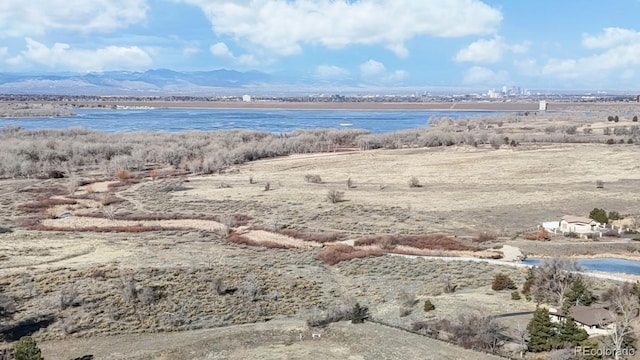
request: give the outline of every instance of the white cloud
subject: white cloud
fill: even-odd
[[[231,59],[235,58],[235,57],[232,52],[224,42],[219,42],[215,44],[210,46],[210,51],[214,56],[222,58],[231,58]]]
[[[505,52],[522,53],[528,51],[529,44],[527,41],[520,44],[511,45],[506,43],[503,38],[499,36],[496,36],[492,39],[481,39],[474,42],[465,48],[459,50],[454,59],[457,62],[465,62],[484,63],[489,64],[501,61]]]
[[[485,85],[489,86],[494,85],[503,84],[507,82],[509,77],[507,71],[502,71],[496,72],[492,70],[485,67],[474,66],[467,70],[464,79],[464,83],[468,85]]]
[[[70,45],[63,43],[55,43],[51,48],[30,38],[26,38],[27,49],[23,51],[17,56],[6,61],[13,65],[27,66],[30,64],[34,64],[51,67],[57,70],[66,70],[79,72],[100,71],[117,69],[118,70],[137,70],[144,69],[152,64],[152,60],[148,53],[136,46],[129,47],[109,46],[102,48],[90,50],[84,49],[72,49]]]
[[[199,53],[200,53],[200,48],[196,46],[188,46],[183,49],[183,55],[187,57],[195,55]]]
[[[146,18],[148,7],[146,0],[49,0],[45,1],[35,0],[1,0],[0,5],[0,37],[41,35],[50,30],[62,29],[86,33],[97,31],[109,31],[126,27],[132,24],[143,22]]]
[[[343,68],[337,66],[329,65],[321,65],[316,68],[314,75],[314,78],[321,80],[340,80],[346,78],[350,76],[350,72]]]
[[[276,55],[284,56],[301,53],[303,44],[319,45],[332,49],[338,49],[353,45],[381,45],[391,50],[399,57],[406,57],[409,53],[404,44],[408,40],[418,36],[455,37],[495,33],[502,20],[501,12],[479,0],[362,0],[358,1],[336,0],[258,0],[244,1],[176,0],[199,6],[210,20],[214,34],[232,37],[252,52],[259,48]]]
[[[408,74],[406,71],[402,70],[388,71],[384,64],[380,62],[371,59],[360,65],[360,69],[361,77],[365,82],[369,83],[385,85],[398,84],[407,78]]]
[[[2,59],[6,56],[8,52],[8,48],[6,47],[0,47],[0,59]]]
[[[601,34],[595,35],[583,34],[582,43],[584,47],[591,49],[596,49],[600,48],[605,49],[621,45],[640,41],[640,32],[628,29],[611,27],[609,28],[605,28]]]
[[[588,35],[583,35],[583,46],[590,49],[602,49],[602,52],[578,58],[550,59],[542,68],[542,74],[556,78],[564,79],[605,80],[613,78],[627,78],[635,73],[631,71],[640,64],[640,33],[635,31],[617,28],[605,28],[602,34],[594,36]]]

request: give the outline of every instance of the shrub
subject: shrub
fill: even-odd
[[[608,219],[611,220],[618,220],[622,219],[622,218],[619,212],[615,211],[610,211],[608,214]]]
[[[357,324],[364,323],[369,317],[369,311],[367,307],[363,306],[362,306],[358,303],[356,303],[353,308],[351,315],[351,321],[353,324]]]
[[[615,141],[616,140],[611,138],[607,140],[606,143],[608,145],[612,145],[616,143]]]
[[[632,119],[633,122],[638,122],[638,116],[636,115],[634,115]]]
[[[270,189],[270,182],[266,182],[264,186],[264,191],[269,191]]]
[[[351,246],[343,244],[337,244],[323,248],[319,255],[320,260],[330,265],[333,265],[343,261],[348,261],[357,258],[363,258],[367,257],[380,256],[384,255],[383,251],[379,249],[357,249]]]
[[[121,180],[125,180],[130,179],[130,175],[128,171],[125,169],[120,169],[116,171],[116,177]]]
[[[507,289],[512,290],[517,288],[514,283],[507,274],[499,273],[494,276],[494,278],[492,284],[492,290],[497,291],[503,290]]]
[[[427,312],[435,310],[435,305],[433,305],[431,301],[428,298],[424,303],[424,307],[423,307],[425,312]]]
[[[324,243],[334,242],[343,239],[346,235],[338,232],[309,232],[293,229],[279,229],[275,231],[280,234],[281,234],[305,241]]]
[[[353,187],[353,182],[351,178],[349,177],[346,182],[347,188],[349,189]]]
[[[474,242],[482,243],[489,242],[495,240],[496,240],[497,237],[495,233],[488,231],[482,231],[475,237],[473,239]]]
[[[598,189],[604,188],[604,182],[601,180],[597,180],[596,183],[596,188],[600,188]]]
[[[327,198],[329,202],[334,204],[342,201],[345,193],[334,189],[333,190],[329,190],[327,194]]]
[[[418,188],[422,186],[420,183],[420,181],[417,177],[413,176],[409,179],[408,184],[410,188]]]
[[[322,181],[321,176],[316,174],[306,174],[305,177],[305,181],[311,183],[321,183]]]
[[[619,117],[617,114],[614,118],[614,122],[617,122],[615,123],[619,122]]]
[[[521,300],[521,297],[519,292],[517,291],[513,291],[511,294],[511,299],[514,300]]]
[[[28,336],[24,336],[17,342],[14,348],[14,360],[42,360],[41,351],[38,347],[36,341],[32,337]]]

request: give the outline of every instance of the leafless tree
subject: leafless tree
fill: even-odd
[[[632,324],[633,320],[639,316],[640,308],[638,285],[633,285],[628,282],[620,286],[609,288],[601,297],[602,301],[608,304],[608,309],[611,316],[614,319],[608,339],[612,347],[615,359],[618,360],[628,346],[634,331]]]
[[[443,285],[443,291],[446,293],[452,293],[456,291],[457,285],[453,285],[451,282],[450,277],[449,275],[445,275],[441,277],[441,281]]]
[[[575,276],[580,276],[575,273],[583,270],[575,260],[563,258],[552,258],[544,261],[538,266],[533,269],[535,281],[532,289],[532,293],[536,301],[551,304],[560,307],[564,302],[566,292],[570,288]]]

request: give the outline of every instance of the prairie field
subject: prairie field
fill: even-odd
[[[525,240],[521,233],[566,214],[585,216],[596,207],[618,212],[630,219],[638,217],[640,170],[637,158],[639,132],[629,117],[636,108],[628,108],[619,124],[606,121],[611,109],[586,116],[584,111],[502,116],[490,119],[434,120],[429,128],[388,134],[369,134],[363,131],[318,130],[282,136],[252,132],[165,134],[128,134],[120,137],[83,130],[53,131],[2,130],[0,177],[0,305],[6,309],[3,332],[8,343],[28,333],[36,337],[46,359],[70,359],[92,354],[94,359],[168,359],[307,358],[314,353],[330,359],[391,358],[476,359],[494,356],[456,347],[454,339],[408,332],[415,323],[455,318],[465,311],[493,315],[534,311],[535,302],[513,299],[509,291],[491,291],[492,280],[497,273],[509,274],[519,289],[526,277],[526,269],[489,263],[431,259],[431,255],[506,260],[507,245],[534,256],[611,254],[638,259],[640,243],[607,239],[595,243],[555,236],[548,242]],[[341,321],[325,326],[324,319],[335,318],[357,303],[368,307],[371,321],[361,325]],[[605,289],[606,281],[592,280],[594,290]],[[423,311],[425,299],[435,304],[435,311]],[[430,258],[414,258],[400,255],[426,255]]]

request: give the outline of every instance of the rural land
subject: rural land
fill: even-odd
[[[0,101],[1,117],[66,116],[81,107],[161,107],[416,110],[507,110],[503,113],[457,119],[433,118],[426,127],[378,134],[356,129],[313,129],[281,134],[244,130],[215,131],[104,133],[85,129],[31,130],[0,124],[0,276],[1,354],[37,346],[45,359],[501,359],[563,359],[640,358],[640,275],[585,272],[575,261],[580,258],[616,258],[640,261],[640,161],[640,104],[611,102],[591,103],[550,102],[548,111],[538,111],[538,102],[337,103],[171,101],[167,100],[15,99]],[[541,260],[533,269],[521,261],[527,257]]]

